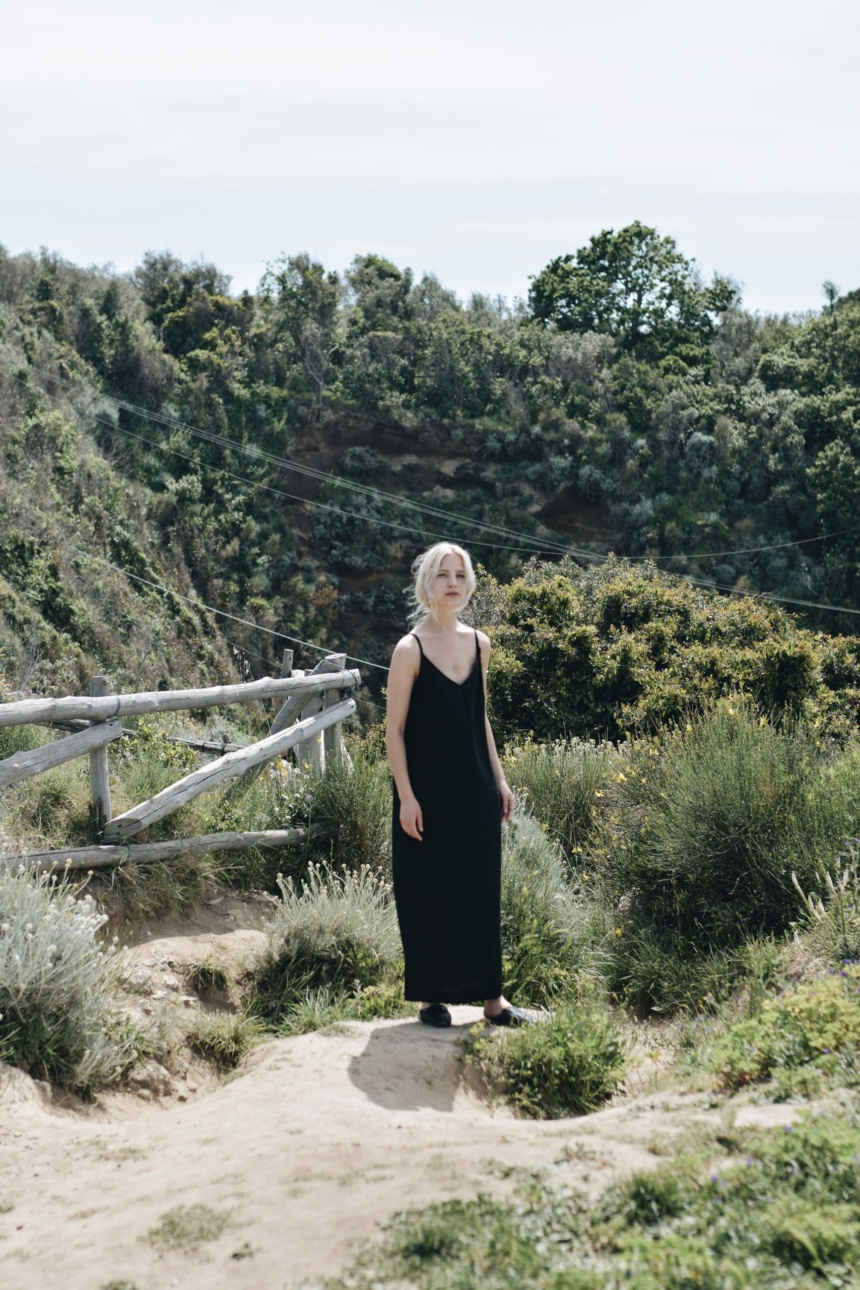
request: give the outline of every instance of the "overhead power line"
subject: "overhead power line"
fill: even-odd
[[[118,408],[156,423],[175,429],[257,460],[299,473],[322,482],[332,484],[422,513],[433,515],[468,526],[499,534],[532,545],[524,550],[520,547],[517,553],[536,555],[543,553],[572,556],[590,563],[604,563],[611,558],[611,553],[602,554],[538,539],[501,527],[474,520],[337,476],[267,452],[253,445],[245,445],[228,438],[103,393],[99,390],[92,393],[109,401]],[[727,593],[826,611],[856,615],[860,614],[858,609],[787,597],[772,593],[759,593],[744,591],[715,581],[699,579],[685,572],[674,575],[702,587]],[[671,556],[643,556],[623,557],[632,561],[692,560],[734,555],[739,556],[807,544],[813,541],[821,541],[860,529],[859,525],[816,537],[754,548],[708,553],[681,553]],[[334,511],[375,524],[384,524],[400,528],[422,537],[435,535],[339,508],[311,499],[306,499],[282,492],[268,485],[247,480],[221,467],[208,467],[249,484],[308,505]],[[257,629],[324,652],[326,647],[310,644],[204,605],[199,601],[180,596],[194,604]],[[152,442],[90,412],[92,420],[154,446]],[[47,378],[71,385],[85,385],[83,379],[76,381],[31,366],[28,371],[39,372]],[[156,445],[199,465],[208,465],[166,445]],[[518,549],[470,539],[470,544],[492,546],[496,549],[513,550]],[[363,660],[355,660],[385,670],[382,665]]]
[[[208,464],[167,444],[159,443],[113,422],[93,415],[91,419],[95,422],[161,451],[170,453],[200,468],[219,474],[246,484],[250,487],[268,492],[276,496],[321,510],[364,521],[376,526],[380,525],[408,533],[418,538],[434,537],[444,541],[448,536],[430,531],[349,510],[326,503],[292,494],[262,482],[249,479],[223,467]],[[489,547],[494,550],[509,551],[522,555],[536,555],[530,548],[514,547],[469,538],[470,546]]]
[[[575,546],[567,546],[552,539],[541,539],[501,526],[489,524],[329,473],[240,442],[101,392],[93,391],[101,398],[130,413],[166,427],[179,430],[206,441],[310,478],[425,514],[476,529],[496,533],[520,544],[515,547],[469,538],[470,544],[511,551],[521,555],[566,555],[589,562],[603,559],[609,553],[598,553]],[[159,445],[95,414],[90,414],[97,423],[211,469],[221,470],[225,475],[293,501],[375,524],[411,533],[419,538],[444,536],[428,530],[415,528],[295,495],[243,477],[222,467],[212,467],[168,445]],[[806,545],[860,531],[859,525],[825,534],[779,543],[718,551],[683,553],[668,555],[635,555],[624,557],[633,562],[651,561],[658,563],[683,560],[692,561],[733,556],[741,557]],[[29,370],[72,386],[86,384],[82,379],[76,381],[32,366]]]
[[[323,646],[294,637],[208,605],[196,598],[185,596],[164,585],[128,571],[103,557],[79,549],[78,554],[84,558],[94,560],[108,567],[134,581],[146,585],[167,595],[174,596],[185,603],[274,637],[318,651],[325,655],[334,652],[330,647]],[[347,654],[347,659],[387,672],[388,668],[375,662]]]

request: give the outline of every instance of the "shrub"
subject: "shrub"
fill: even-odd
[[[807,887],[826,856],[832,856],[852,829],[860,806],[860,775],[834,777],[826,756],[802,728],[772,725],[743,698],[724,699],[665,738],[639,741],[627,747],[625,763],[610,780],[593,856],[597,880],[618,911],[616,981],[637,1002],[649,1003],[641,958],[654,945],[683,960],[704,961],[715,953],[730,951],[752,936],[787,932],[800,904],[792,873]],[[664,1006],[672,1002],[658,984],[649,1001]]]
[[[83,1092],[119,1079],[136,1059],[142,1036],[113,1009],[110,993],[113,977],[111,948],[99,943],[96,934],[106,918],[95,913],[92,900],[77,898],[76,889],[53,878],[0,868],[0,1055],[42,1078],[51,1079]]]
[[[617,754],[613,744],[573,739],[541,744],[528,740],[507,749],[503,761],[507,779],[513,789],[526,798],[529,807],[539,821],[545,825],[569,858],[576,859],[586,847],[593,828],[596,798],[617,760]]]
[[[467,1053],[467,1061],[476,1066],[491,1083],[500,1086],[507,1100],[524,1115],[534,1118],[555,1118],[592,1112],[610,1097],[617,1087],[626,1066],[625,1046],[616,1022],[605,1006],[566,1003],[535,1025],[492,1031],[473,1041]]]
[[[388,887],[381,877],[366,868],[353,872],[335,873],[330,868],[311,865],[304,885],[280,880],[282,902],[270,928],[268,945],[257,975],[253,1011],[273,1022],[281,1021],[295,1004],[309,992],[324,987],[347,994],[380,983],[384,973],[399,961],[400,949],[398,926]]]
[[[842,735],[856,728],[860,672],[853,643],[837,650],[831,641],[801,627],[782,609],[748,598],[728,599],[657,570],[654,566],[611,559],[603,565],[582,569],[571,561],[528,565],[522,577],[503,587],[487,576],[473,601],[472,619],[487,630],[493,642],[489,676],[489,691],[497,737],[510,742],[532,733],[537,739],[560,739],[573,735],[616,738],[666,722],[686,720],[689,714],[743,687],[766,711],[804,713]]]
[[[581,993],[591,979],[599,975],[605,961],[606,917],[600,906],[578,893],[570,884],[561,850],[533,818],[519,813],[503,831],[502,866],[502,937],[505,989],[521,1004],[546,1004],[559,995]]]
[[[845,964],[842,968],[812,982],[801,984],[781,995],[764,999],[759,1008],[730,1027],[714,1046],[711,1063],[726,1088],[734,1089],[773,1077],[780,1077],[791,1091],[812,1091],[838,1073],[845,1082],[857,1083],[860,1072],[860,964]],[[804,1072],[806,1080],[791,1079],[789,1072]]]

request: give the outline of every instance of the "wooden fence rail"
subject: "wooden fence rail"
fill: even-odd
[[[266,830],[242,832],[225,832],[151,843],[75,847],[58,850],[36,851],[3,857],[2,863],[12,866],[21,864],[47,871],[86,870],[113,866],[131,860],[154,862],[172,859],[183,854],[289,846],[304,841],[308,836],[308,830],[300,828],[281,830]]]
[[[284,678],[263,678],[255,682],[193,690],[148,692],[100,697],[81,696],[53,699],[36,699],[0,704],[0,727],[80,719],[104,721],[117,717],[169,711],[190,710],[290,695],[295,692],[315,694],[322,690],[354,687],[360,685],[360,674],[357,670],[340,670],[329,674],[315,670],[311,673]]]
[[[202,689],[112,695],[109,677],[93,677],[90,696],[28,700],[0,705],[0,727],[37,723],[89,723],[82,729],[37,749],[14,754],[0,762],[0,789],[82,755],[89,755],[94,829],[105,845],[31,853],[26,862],[49,869],[117,864],[129,858],[160,859],[192,851],[288,845],[307,835],[296,829],[206,835],[161,843],[127,844],[129,838],[199,795],[234,776],[251,777],[268,761],[290,749],[319,772],[328,756],[345,756],[338,728],[357,706],[346,693],[360,685],[360,672],[345,667],[345,655],[328,655],[310,672],[292,671],[292,652],[284,651],[283,677]],[[187,775],[143,803],[112,817],[106,746],[124,734],[120,717],[156,712],[189,710],[275,698],[280,704],[268,736],[245,747],[210,745],[221,756]],[[4,855],[0,864],[23,863],[22,855]]]
[[[294,746],[307,741],[328,727],[349,717],[356,709],[355,701],[349,698],[321,715],[304,720],[284,731],[270,736],[237,752],[230,753],[192,772],[143,803],[110,820],[104,831],[105,842],[119,842],[135,834],[218,784],[276,756]]]
[[[121,722],[113,720],[95,725],[82,732],[71,735],[38,748],[14,754],[0,762],[0,788],[50,769],[106,745],[122,735]]]

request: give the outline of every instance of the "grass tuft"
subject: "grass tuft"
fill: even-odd
[[[162,1215],[157,1225],[149,1230],[146,1238],[158,1251],[178,1250],[188,1253],[194,1252],[201,1244],[217,1239],[227,1227],[230,1217],[229,1213],[218,1211],[204,1204],[196,1204],[189,1206],[180,1205]]]
[[[262,1038],[265,1028],[258,1018],[239,1014],[201,1017],[188,1033],[187,1040],[191,1049],[223,1071],[229,1071],[236,1068],[250,1049]]]

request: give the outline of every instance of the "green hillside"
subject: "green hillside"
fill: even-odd
[[[853,607],[860,566],[860,523],[855,515],[860,469],[860,293],[831,298],[821,313],[800,319],[751,316],[725,279],[707,284],[669,238],[638,224],[604,233],[535,274],[527,304],[476,297],[462,303],[430,275],[420,279],[375,255],[358,256],[343,276],[299,255],[271,264],[256,294],[231,295],[229,278],[213,266],[149,252],[131,276],[75,267],[52,254],[0,256],[0,638],[7,686],[45,690],[75,688],[91,670],[108,669],[122,685],[163,685],[277,668],[285,634],[383,663],[404,621],[402,587],[414,552],[440,535],[461,540],[499,581],[511,580],[531,554],[652,556],[662,568],[730,588]],[[854,629],[849,616],[810,610],[812,624],[832,633]]]

